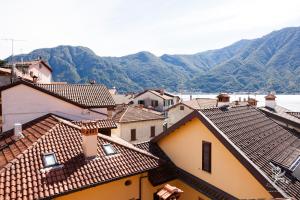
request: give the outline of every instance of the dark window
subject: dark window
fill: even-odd
[[[156,100],[152,100],[151,103],[152,108],[153,107],[157,107],[158,105],[158,101]]]
[[[55,153],[51,152],[53,153],[47,153],[43,154],[42,159],[43,157],[43,164],[45,168],[54,166],[58,165],[58,161],[57,161]]]
[[[202,144],[202,170],[209,172],[211,172],[211,143],[209,142],[203,141]]]
[[[151,128],[151,133],[150,137],[154,137],[155,135],[155,126],[151,126],[150,130]]]
[[[104,144],[103,147],[104,150],[106,155],[112,155],[117,153],[113,146],[110,144]]]
[[[138,100],[138,104],[143,105],[145,104],[144,100]]]
[[[184,110],[184,106],[180,106],[180,110]]]
[[[125,186],[128,186],[132,184],[131,180],[126,180],[125,182]]]
[[[131,141],[135,141],[136,139],[136,129],[131,129]]]

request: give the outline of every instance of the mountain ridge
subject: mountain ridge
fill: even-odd
[[[193,54],[164,54],[160,56],[156,56],[150,52],[143,51],[121,57],[99,56],[87,47],[77,46],[62,45],[52,48],[37,49],[29,53],[15,56],[13,60],[29,60],[38,58],[40,56],[50,64],[53,68],[53,76],[55,81],[65,81],[73,83],[83,83],[93,79],[110,87],[115,86],[118,90],[123,92],[138,91],[148,88],[165,88],[171,91],[180,91],[184,90],[188,91],[217,92],[223,91],[230,92],[257,92],[275,91],[281,93],[300,93],[300,46],[300,27],[290,27],[272,32],[262,37],[250,40],[246,39],[240,40],[230,45],[220,49],[210,50]]]

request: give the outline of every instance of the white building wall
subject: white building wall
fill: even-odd
[[[150,92],[146,92],[142,94],[134,99],[133,101],[135,105],[138,105],[139,100],[144,100],[145,104],[145,107],[150,107],[151,105],[151,101],[153,100],[157,100],[158,102],[158,106],[154,108],[156,110],[161,112],[167,109],[175,104],[179,102],[179,98],[175,97],[173,99],[173,104],[172,104],[165,106],[164,105],[164,99]]]
[[[150,140],[151,138],[151,126],[155,126],[155,136],[163,132],[163,124],[164,120],[162,119],[160,120],[154,120],[144,121],[125,123],[118,123],[118,128],[112,130],[112,135],[120,137],[125,140],[129,142],[136,143],[144,142]],[[131,129],[136,129],[136,139],[138,140],[132,141],[131,140]]]
[[[53,113],[58,115],[72,120],[95,119],[105,119],[108,117],[106,115],[102,115],[79,107],[37,90],[24,85],[19,85],[6,90],[1,92],[2,100],[2,109],[3,131],[13,128],[13,124],[18,122],[21,123],[25,123],[39,117],[49,113]],[[105,113],[107,108],[102,108]]]
[[[151,101],[153,100],[157,100],[158,102],[158,106],[153,109],[160,111],[163,111],[164,107],[164,99],[163,99],[160,97],[150,92],[144,92],[146,93],[142,94],[134,99],[133,101],[135,105],[138,105],[139,100],[144,100],[145,104],[145,107],[150,107],[151,105]]]
[[[51,83],[52,78],[52,74],[50,70],[45,66],[42,64],[41,63],[41,67],[40,69],[38,65],[31,65],[29,68],[29,74],[31,70],[35,76],[36,75],[38,78],[38,83]]]
[[[194,111],[188,107],[182,104],[180,104],[168,110],[167,117],[168,115],[167,121],[168,127],[172,126],[174,124],[192,112]],[[182,105],[184,106],[184,110],[180,110],[180,106],[182,106]]]

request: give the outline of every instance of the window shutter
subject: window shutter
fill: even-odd
[[[154,137],[155,135],[155,126],[151,126],[150,130],[151,128],[151,132],[150,137]]]
[[[211,143],[209,142],[203,141],[202,144],[202,170],[209,172],[211,172]]]
[[[131,129],[131,141],[135,141],[136,139],[136,129]]]

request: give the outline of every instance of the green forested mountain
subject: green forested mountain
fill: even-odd
[[[29,60],[38,58],[40,56],[50,64],[53,68],[55,81],[66,81],[74,83],[83,82],[94,80],[99,83],[102,83],[110,87],[116,86],[119,91],[137,91],[145,88],[162,87],[172,91],[184,90],[189,91],[216,92],[225,91],[229,92],[246,91],[272,91],[288,93],[300,92],[300,27],[288,28],[273,32],[263,37],[252,40],[241,40],[227,47],[220,49],[207,51],[191,55],[170,55],[166,54],[158,57],[148,52],[143,52],[121,57],[100,57],[86,47],[62,46],[51,48],[37,49],[28,54],[15,56],[15,60]]]

